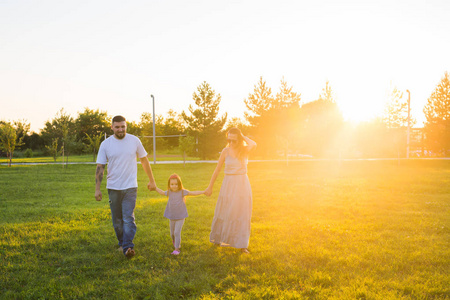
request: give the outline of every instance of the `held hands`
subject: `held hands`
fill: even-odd
[[[156,189],[156,183],[153,181],[149,181],[148,186],[147,184],[147,188],[151,191],[155,191]]]
[[[205,195],[207,196],[211,196],[212,194],[212,187],[208,187],[204,192]]]

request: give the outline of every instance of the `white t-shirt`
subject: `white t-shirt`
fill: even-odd
[[[97,164],[104,164],[108,163],[107,174],[107,189],[120,190],[124,190],[130,188],[135,188],[138,186],[137,181],[137,164],[136,157],[141,158],[146,157],[147,153],[139,139],[135,136],[127,133],[123,139],[117,139],[114,135],[111,136],[101,143],[97,158]]]

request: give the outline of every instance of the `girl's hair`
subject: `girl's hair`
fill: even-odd
[[[170,180],[172,179],[176,179],[177,181],[179,190],[182,190],[183,188],[182,182],[180,177],[179,175],[174,173],[175,174],[170,175],[169,179],[168,180],[168,194],[170,191]]]
[[[229,129],[227,133],[227,138],[229,134],[236,134],[237,136],[238,141],[237,150],[237,156],[239,160],[244,160],[244,159],[246,156],[246,148],[245,148],[243,136],[241,130],[238,128],[234,127],[230,129]],[[229,146],[229,145],[230,144],[226,145]]]

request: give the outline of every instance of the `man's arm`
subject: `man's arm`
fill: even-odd
[[[102,194],[100,189],[102,180],[103,180],[105,165],[101,164],[97,164],[95,179],[95,197],[97,201],[101,201],[102,199]]]
[[[144,157],[139,159],[143,168],[149,179],[149,182],[147,186],[150,191],[154,190],[156,189],[156,185],[155,181],[150,164],[147,157]]]

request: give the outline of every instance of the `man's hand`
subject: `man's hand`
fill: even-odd
[[[101,201],[102,199],[102,194],[100,190],[96,190],[95,195],[95,197],[97,201]]]
[[[153,181],[149,181],[148,186],[147,184],[147,188],[151,191],[155,191],[156,189],[156,183]]]

